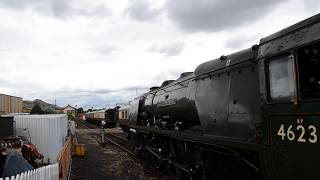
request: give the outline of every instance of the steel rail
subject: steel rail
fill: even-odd
[[[118,143],[113,140],[112,139],[105,136],[104,139],[110,142],[114,145],[120,148],[125,151],[131,155],[135,157],[138,156],[133,152],[129,150],[129,149]],[[96,129],[90,127],[84,123],[85,122],[78,121],[81,122],[82,126],[84,126],[88,128],[88,130],[101,137],[103,136],[98,132],[96,132],[101,129],[98,128],[94,128]],[[106,135],[110,135],[117,138],[128,141],[122,137],[112,134],[108,133],[104,134]],[[96,131],[93,130],[98,130]]]
[[[122,140],[126,142],[127,142],[129,141],[125,138],[115,134],[109,133],[105,133],[105,135],[109,136],[113,136],[114,137]]]

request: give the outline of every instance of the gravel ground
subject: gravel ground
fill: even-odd
[[[79,157],[73,157],[71,179],[78,180],[86,179],[91,180],[91,179],[98,180],[102,179],[105,180],[121,180],[123,179],[138,180],[151,179],[149,180],[169,179],[158,171],[150,168],[146,168],[140,161],[134,158],[127,153],[120,149],[108,143],[103,149],[99,144],[97,138],[93,135],[86,129],[77,129],[76,131],[78,143],[85,144],[87,151],[86,156],[81,158]],[[118,131],[118,129],[110,130],[111,131]]]

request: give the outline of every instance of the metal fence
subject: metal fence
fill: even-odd
[[[59,166],[57,162],[56,164],[48,165],[49,166],[44,166],[40,168],[25,172],[12,177],[0,178],[0,180],[58,180],[59,178]]]

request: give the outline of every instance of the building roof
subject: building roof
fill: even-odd
[[[129,105],[123,105],[125,106],[121,106],[119,109],[119,111],[124,110],[128,110],[129,109]]]
[[[23,99],[21,97],[9,95],[0,93],[0,95],[2,95],[12,97]]]
[[[65,109],[69,107],[74,109],[75,111],[76,108],[68,104],[67,106],[62,109]]]

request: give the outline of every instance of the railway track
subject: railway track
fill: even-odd
[[[128,140],[123,137],[120,136],[115,134],[109,133],[105,133],[104,136],[104,140],[106,140],[112,144],[125,151],[131,155],[131,156],[136,157],[137,155],[133,152],[130,149],[128,142]],[[102,138],[101,128],[100,130],[97,126],[80,121],[77,121],[79,125],[80,125],[86,128],[91,132],[96,135],[100,138]]]

